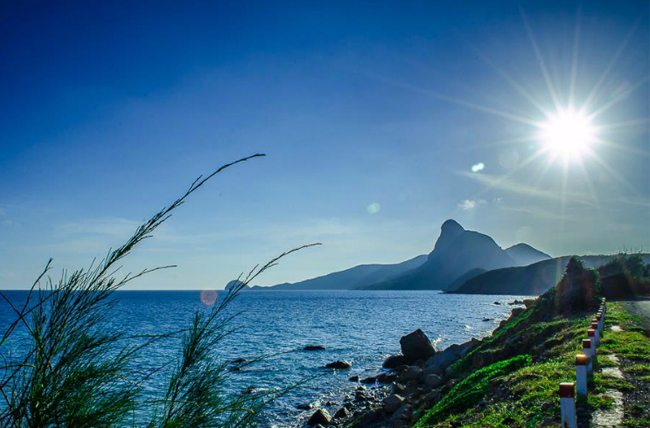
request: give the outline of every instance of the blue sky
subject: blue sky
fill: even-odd
[[[178,263],[176,270],[156,273],[134,285],[140,288],[217,289],[241,272],[299,244],[321,241],[324,245],[290,257],[259,281],[265,284],[299,280],[360,264],[397,262],[430,251],[444,219],[454,218],[467,228],[490,234],[502,247],[525,241],[553,255],[603,253],[625,250],[650,250],[649,93],[649,14],[646,2],[353,2],[92,2],[23,2],[5,6],[0,13],[0,147],[0,288],[26,288],[50,256],[58,269],[84,266],[129,235],[136,225],[184,190],[195,177],[226,162],[259,151],[269,156],[230,170],[193,197],[158,234],[127,261],[126,269]],[[599,133],[588,154],[563,162],[539,151],[538,127],[557,107],[567,106],[572,92],[575,105],[584,105]]]

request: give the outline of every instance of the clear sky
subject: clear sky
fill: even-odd
[[[22,1],[3,4],[0,17],[0,288],[26,288],[50,256],[56,269],[81,267],[119,243],[142,221],[185,189],[195,177],[229,161],[259,151],[269,155],[228,171],[198,193],[128,261],[127,269],[178,263],[176,270],[155,273],[136,284],[139,288],[221,288],[230,279],[286,249],[317,240],[325,244],[290,257],[259,281],[264,284],[299,280],[364,263],[397,262],[430,251],[444,219],[454,218],[467,228],[490,234],[502,247],[524,241],[553,255],[650,250],[649,85],[649,9],[647,1],[572,2],[446,1],[408,2],[176,2],[154,1],[122,2]],[[549,146],[547,124],[555,122],[577,140],[588,138],[583,147]]]

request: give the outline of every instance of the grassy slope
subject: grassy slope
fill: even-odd
[[[558,317],[537,321],[543,316],[540,304],[514,317],[466,357],[453,366],[459,381],[433,408],[423,410],[424,414],[416,424],[416,428],[461,426],[476,427],[530,427],[559,425],[559,411],[558,386],[560,382],[575,379],[575,354],[581,350],[581,339],[586,336],[586,331],[593,313],[569,318]],[[648,338],[633,327],[634,321],[623,309],[621,305],[609,304],[608,325],[621,324],[626,331],[620,335],[606,334],[601,347],[601,353],[610,352],[629,357],[633,364],[631,370],[639,373],[639,378],[648,378],[650,351]],[[605,408],[611,405],[611,399],[604,394],[605,389],[615,387],[622,390],[634,388],[628,381],[614,380],[595,374],[595,391],[589,396],[589,402],[582,406],[583,411],[590,412],[597,408]],[[532,363],[521,364],[526,355],[531,355]],[[465,396],[470,398],[463,401],[454,398]],[[514,357],[519,364],[512,364]],[[631,420],[630,424],[634,426],[637,422]],[[643,415],[637,419],[643,422]]]
[[[604,377],[596,378],[596,389],[602,391],[608,388],[620,389],[624,394],[625,412],[624,426],[633,427],[650,427],[650,340],[640,326],[639,319],[627,312],[621,303],[612,303],[608,305],[609,312],[606,322],[606,326],[618,325],[624,330],[620,332],[607,331],[599,347],[600,355],[615,354],[618,358],[620,363],[615,363],[605,358],[600,358],[601,366],[618,365],[625,376],[625,380],[616,380]]]

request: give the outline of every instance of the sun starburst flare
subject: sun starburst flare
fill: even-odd
[[[539,131],[538,137],[542,145],[541,150],[549,155],[552,160],[560,159],[565,163],[570,161],[581,160],[584,155],[590,153],[592,147],[598,140],[598,129],[592,122],[589,116],[582,111],[571,108],[561,108],[554,112],[547,114],[546,120],[538,125]]]

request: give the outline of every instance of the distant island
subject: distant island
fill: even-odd
[[[248,291],[273,290],[296,291],[319,290],[441,290],[449,293],[466,294],[541,295],[555,285],[561,278],[571,256],[554,257],[526,243],[520,243],[503,249],[490,236],[476,231],[466,230],[456,220],[450,219],[442,224],[440,234],[429,254],[417,256],[402,262],[393,264],[364,264],[340,271],[294,283],[283,283],[270,286],[258,286],[244,287]],[[613,260],[616,255],[582,255],[583,263],[590,268],[597,268]],[[645,263],[650,262],[650,254],[640,254]],[[226,289],[231,289],[237,280],[227,283]]]

